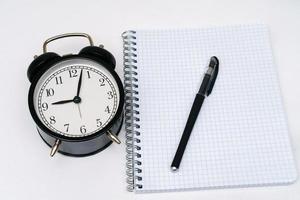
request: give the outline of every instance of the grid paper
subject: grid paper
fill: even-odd
[[[278,80],[273,61],[267,26],[259,25],[242,25],[192,30],[137,30],[137,62],[139,100],[141,143],[140,148],[142,166],[136,166],[143,171],[138,175],[143,178],[138,182],[144,187],[135,191],[160,191],[252,186],[286,184],[294,182],[298,178],[289,140],[287,123],[281,99]],[[220,62],[219,74],[211,95],[205,100],[189,141],[178,172],[171,172],[170,166],[178,145],[195,96],[200,86],[205,71],[211,56],[217,56]]]

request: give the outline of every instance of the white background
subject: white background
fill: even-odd
[[[1,68],[0,89],[0,199],[105,199],[202,199],[298,199],[300,194],[300,182],[287,186],[233,189],[206,190],[200,191],[142,194],[137,195],[126,191],[124,129],[120,135],[123,145],[113,145],[103,152],[91,157],[81,158],[73,158],[57,155],[53,158],[49,158],[49,149],[40,138],[37,133],[27,107],[27,95],[30,84],[26,76],[27,67],[33,59],[33,55],[42,53],[42,42],[47,38],[64,32],[85,32],[91,34],[96,44],[102,44],[115,55],[117,62],[117,71],[122,77],[122,41],[120,36],[123,30],[141,28],[166,28],[205,27],[213,25],[225,25],[246,23],[265,22],[270,29],[275,62],[278,70],[282,92],[289,122],[294,153],[299,167],[300,155],[300,66],[298,61],[300,50],[300,1],[296,0],[269,1],[265,0],[234,1],[230,0],[219,1],[213,0],[202,1],[198,0],[191,0],[177,1],[173,0],[139,1],[126,0],[122,1],[54,1],[24,1],[0,0],[0,64]],[[86,45],[86,41],[77,39],[66,39],[49,46],[49,50],[60,52],[77,52],[82,46]]]

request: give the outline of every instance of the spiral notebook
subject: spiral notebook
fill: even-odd
[[[126,101],[127,174],[128,190],[139,192],[172,191],[180,190],[256,186],[289,184],[295,181],[297,177],[297,173],[291,148],[286,117],[283,106],[276,69],[274,65],[267,26],[259,24],[216,27],[201,29],[171,30],[146,30],[128,31],[123,33],[124,47],[124,62]],[[219,74],[212,93],[205,101],[198,117],[189,141],[178,172],[174,173],[169,169],[182,134],[192,104],[211,56],[218,56],[220,63]]]

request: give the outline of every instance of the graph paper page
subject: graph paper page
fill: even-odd
[[[137,40],[137,53],[140,129],[141,165],[135,167],[143,170],[137,175],[143,179],[138,182],[143,186],[136,191],[159,191],[251,186],[287,184],[295,181],[297,174],[291,149],[286,117],[284,112],[276,69],[273,61],[268,30],[266,25],[242,25],[192,30],[138,30],[136,34]],[[199,88],[211,56],[217,56],[220,62],[219,74],[212,92],[205,100],[192,132],[178,172],[171,172],[170,166],[178,145],[195,96]]]

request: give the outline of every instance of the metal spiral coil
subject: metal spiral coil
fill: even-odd
[[[143,187],[140,182],[142,179],[141,175],[142,171],[139,167],[142,163],[139,159],[141,158],[141,154],[139,152],[142,148],[138,145],[141,141],[139,137],[141,133],[138,131],[140,127],[139,122],[139,102],[138,91],[137,66],[137,57],[136,50],[137,52],[136,43],[136,31],[127,31],[122,34],[123,39],[124,69],[124,80],[125,102],[125,119],[126,141],[126,164],[127,184],[128,182],[127,190],[132,191],[136,188],[140,189]]]

